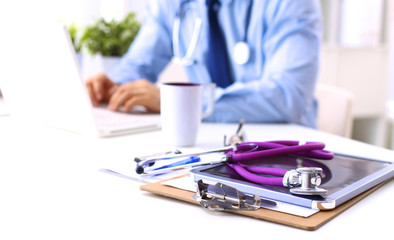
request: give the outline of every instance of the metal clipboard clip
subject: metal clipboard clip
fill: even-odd
[[[197,192],[194,196],[197,201],[204,209],[216,211],[241,210],[258,210],[261,206],[261,200],[260,196],[256,195],[251,195],[245,194],[239,191],[234,188],[228,186],[221,183],[213,183],[215,184],[204,183],[201,179],[197,183]]]

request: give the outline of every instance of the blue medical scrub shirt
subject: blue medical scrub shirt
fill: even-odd
[[[243,65],[236,64],[230,56],[230,62],[234,83],[226,88],[216,88],[215,97],[215,111],[203,121],[226,122],[238,122],[241,117],[247,122],[295,123],[315,128],[317,106],[314,96],[315,85],[318,73],[321,32],[321,16],[319,0],[222,0],[219,12],[219,20],[226,39],[228,53],[231,57],[235,44],[240,41],[246,40],[251,49],[251,55],[249,61]],[[161,72],[169,62],[173,55],[172,35],[173,23],[181,4],[182,0],[151,0],[148,5],[143,24],[139,33],[129,50],[122,58],[119,65],[109,74],[110,79],[120,84],[142,78],[155,82]],[[193,32],[195,16],[201,16],[203,23],[199,41],[193,56],[197,64],[185,68],[189,81],[197,83],[210,83],[211,81],[205,65],[207,48],[207,12],[204,0],[196,0],[189,3],[187,14],[182,20],[180,42],[181,51],[185,52]],[[249,19],[247,14],[250,3],[252,7]],[[245,25],[249,25],[247,32]]]

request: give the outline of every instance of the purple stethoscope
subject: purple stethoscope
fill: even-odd
[[[290,155],[297,157],[302,157],[323,160],[331,160],[334,156],[332,152],[324,150],[326,144],[318,142],[282,141],[268,141],[266,142],[243,142],[217,149],[202,152],[187,154],[174,154],[141,158],[135,159],[137,163],[136,173],[141,174],[145,172],[145,168],[151,166],[158,160],[165,160],[177,158],[182,158],[198,156],[206,154],[223,152],[226,154],[222,159],[212,161],[208,163],[204,162],[194,164],[193,166],[213,164],[226,163],[240,175],[247,180],[254,183],[266,185],[283,186],[290,188],[290,192],[294,194],[305,195],[325,195],[328,191],[319,187],[322,180],[321,175],[323,170],[319,167],[302,167],[291,170],[279,168],[264,167],[249,165],[247,163],[253,161],[263,161],[268,158],[277,156]],[[270,175],[275,177],[262,176],[257,174]]]
[[[226,163],[242,177],[251,182],[264,185],[283,186],[290,188],[290,193],[301,195],[325,195],[328,191],[319,187],[322,181],[321,174],[323,173],[323,169],[319,167],[302,167],[291,170],[280,168],[264,167],[242,164],[248,162],[254,159],[263,159],[276,156],[287,155],[292,155],[296,157],[302,157],[323,160],[331,160],[334,156],[332,152],[324,150],[325,144],[320,142],[311,142],[301,143],[298,141],[270,141],[268,142],[251,142],[239,144],[235,151],[229,150],[226,155]],[[259,174],[275,176],[275,177],[260,176]]]

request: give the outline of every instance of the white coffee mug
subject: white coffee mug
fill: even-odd
[[[160,87],[161,103],[161,126],[165,142],[173,146],[193,146],[196,141],[201,120],[212,113],[214,106],[214,94],[215,84],[174,83],[162,83]],[[202,102],[204,87],[209,91],[208,97],[209,95],[208,105],[205,111],[203,111]]]

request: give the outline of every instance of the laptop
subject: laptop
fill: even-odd
[[[62,24],[57,23],[39,27],[33,36],[26,36],[24,43],[16,46],[23,53],[18,57],[11,56],[8,66],[4,71],[8,77],[1,79],[1,87],[4,99],[10,111],[10,115],[28,121],[37,121],[50,126],[74,132],[102,137],[112,136],[160,129],[160,115],[146,112],[143,107],[134,109],[129,113],[114,112],[106,109],[105,106],[93,107],[91,102],[81,74],[73,45],[66,27]]]

